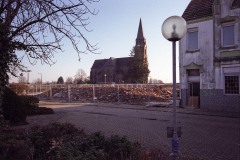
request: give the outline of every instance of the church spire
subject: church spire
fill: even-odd
[[[146,40],[143,33],[142,22],[140,17],[140,20],[139,25],[136,41],[136,46],[140,46],[144,47],[146,44]]]
[[[142,39],[140,40],[145,39],[143,32],[142,23],[141,19],[140,17],[139,28],[138,29],[137,40],[139,40]]]

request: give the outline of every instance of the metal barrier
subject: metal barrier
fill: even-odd
[[[172,99],[172,84],[41,84],[30,84],[27,93],[30,95],[34,95],[40,98],[55,99],[59,99],[69,101],[83,101],[81,102],[89,101],[93,101],[116,102],[124,102],[134,104],[153,101],[163,101]],[[179,84],[178,87],[179,89]]]

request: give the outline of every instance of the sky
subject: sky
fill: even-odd
[[[119,58],[122,57],[128,57],[132,48],[135,44],[140,18],[142,21],[143,30],[147,45],[148,60],[150,72],[149,78],[161,80],[166,83],[172,83],[172,43],[163,38],[161,31],[162,23],[169,17],[175,15],[181,16],[191,0],[100,0],[100,2],[91,4],[90,8],[94,8],[100,12],[95,16],[90,15],[88,29],[93,30],[84,34],[91,44],[97,44],[99,54],[80,54],[80,61],[77,53],[68,41],[64,41],[63,52],[56,53],[53,59],[56,63],[50,66],[46,64],[42,65],[39,60],[36,65],[31,65],[25,57],[22,63],[31,71],[29,74],[29,82],[31,83],[42,77],[42,83],[56,81],[61,75],[65,81],[67,77],[74,77],[76,74],[78,69],[83,69],[89,77],[92,65],[96,59],[107,59],[111,57]],[[178,72],[179,68],[178,61],[177,62],[177,83],[179,80]],[[11,77],[9,82],[17,82],[16,78]],[[27,77],[27,73],[23,73],[23,77]],[[178,58],[178,43],[177,45],[177,60]]]

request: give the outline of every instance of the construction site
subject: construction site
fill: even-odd
[[[41,99],[49,99],[62,100],[80,102],[98,102],[113,103],[118,102],[130,104],[144,104],[147,102],[164,102],[172,100],[172,84],[163,84],[159,85],[153,84],[155,85],[149,84],[120,84],[122,85],[116,84],[112,84],[90,85],[78,85],[74,84],[68,85],[54,85],[31,85],[29,88],[28,94],[37,96]],[[179,85],[177,85],[177,98],[179,99],[180,96],[179,91]]]

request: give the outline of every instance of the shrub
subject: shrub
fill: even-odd
[[[40,107],[38,106],[39,100],[40,99],[34,96],[30,96],[24,95],[25,96],[20,96],[21,99],[25,108],[27,116],[28,115],[36,115],[49,114],[53,114],[54,112],[52,108],[42,107]]]
[[[57,160],[73,159],[77,159],[82,160],[80,159],[89,160],[94,160],[96,159],[101,160],[105,160],[105,153],[104,149],[105,143],[105,137],[101,134],[99,132],[88,136],[78,138],[67,142],[62,144],[55,152],[55,156],[53,153],[52,157],[56,157]]]
[[[23,96],[20,96],[22,100],[24,103],[25,104],[34,105],[39,103],[39,98],[38,98],[34,96],[25,95],[21,95]]]
[[[121,137],[117,135],[114,135],[107,139],[105,146],[105,150],[106,150],[108,154],[107,158],[110,159],[114,159],[118,160],[127,159],[131,157],[133,159],[139,159],[140,149],[140,144],[138,143],[134,143],[129,141],[125,136],[123,137]]]
[[[55,160],[114,160],[164,160],[172,159],[170,158],[168,153],[165,153],[158,149],[145,148],[141,148],[140,144],[131,142],[126,137],[122,137],[115,135],[109,138],[105,138],[105,136],[99,132],[94,133],[90,135],[86,135],[83,131],[76,128],[71,124],[65,123],[66,124],[55,123],[47,125],[42,127],[38,126],[34,127],[29,130],[19,129],[11,129],[0,116],[0,160],[17,160],[15,159],[23,160],[44,160],[48,159]],[[201,158],[195,156],[193,157],[185,156],[180,158],[183,160],[200,160]]]
[[[115,136],[113,136],[109,138],[105,138],[100,132],[96,132],[82,139],[75,139],[66,143],[65,143],[60,147],[59,147],[54,156],[55,158],[56,156],[58,160],[71,159],[77,159],[96,160],[94,159],[103,160],[110,160],[114,159],[115,160],[130,159],[134,160],[135,159],[139,159],[140,153],[140,144],[131,142],[125,137]]]
[[[28,115],[33,115],[31,114],[36,112],[35,111],[38,107],[39,99],[37,97],[31,96],[20,96],[20,97],[25,108],[27,116]]]
[[[8,122],[6,121],[5,120],[3,116],[3,115],[0,114],[0,130],[4,128],[7,128],[8,126]]]
[[[12,123],[25,123],[26,119],[26,114],[24,106],[19,96],[13,91],[10,88],[6,87],[5,90],[3,98],[3,104],[2,102],[3,111],[3,115],[5,119],[5,120],[9,120]]]
[[[26,160],[30,158],[29,156],[31,155],[30,151],[30,147],[25,143],[26,139],[26,133],[24,129],[20,129],[16,130],[10,128],[7,121],[5,121],[1,116],[0,119],[0,159],[3,160],[11,160],[22,159]]]
[[[4,95],[3,104],[3,114],[5,119],[10,121],[15,124],[17,123],[19,124],[23,123],[25,124],[26,119],[26,115],[31,115],[48,114],[52,114],[54,113],[53,109],[44,107],[38,107],[39,100],[37,97],[31,96],[19,96],[13,91],[9,88],[6,87]]]
[[[52,159],[56,160],[75,159],[96,160],[94,159],[103,160],[109,160],[133,159],[139,159],[140,151],[140,144],[131,142],[125,137],[113,136],[109,138],[105,138],[104,135],[99,132],[94,133],[90,135],[86,135],[84,132],[79,130],[70,124],[64,124],[54,123],[43,127],[34,127],[30,133],[29,138],[31,144],[32,144],[34,152],[33,155],[34,159]]]
[[[33,147],[34,153],[33,152],[34,159],[44,159],[42,160],[49,159],[46,157],[51,157],[51,156],[58,147],[63,143],[65,143],[77,137],[81,137],[86,134],[82,131],[81,131],[76,128],[71,124],[64,124],[55,123],[42,127],[37,126],[31,129],[31,131],[29,135],[29,140]]]
[[[19,95],[23,94],[25,90],[26,91],[29,90],[29,86],[25,84],[21,83],[11,83],[13,84],[9,84],[9,88],[10,88],[16,93]]]

